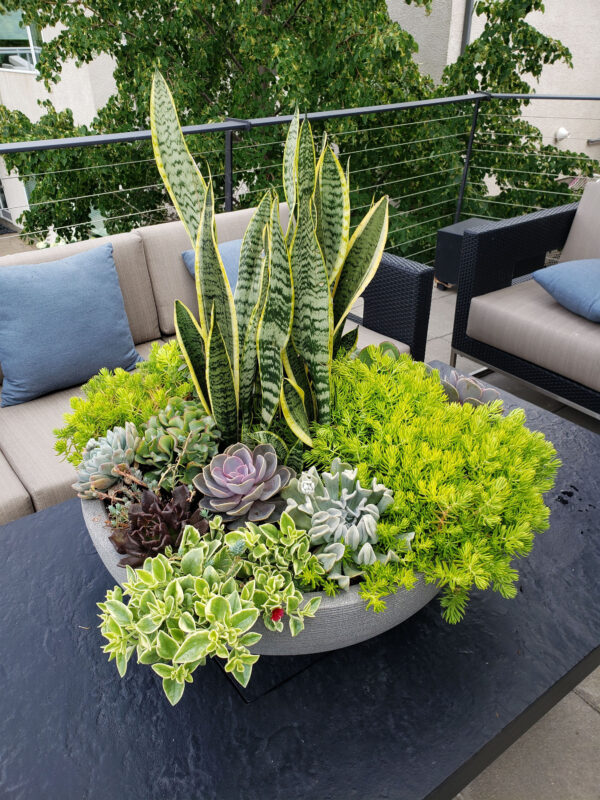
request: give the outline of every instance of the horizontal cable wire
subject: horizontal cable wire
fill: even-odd
[[[419,143],[425,143],[439,141],[451,138],[456,138],[460,136],[467,136],[467,131],[459,133],[425,139],[405,141],[369,148],[367,147],[352,151],[340,153],[337,158],[344,158],[354,154],[365,153],[396,147],[408,146]]]
[[[395,246],[405,245],[420,241],[424,239],[430,238],[437,235],[437,231],[433,231],[433,232],[419,236],[409,240],[404,241]],[[392,249],[391,247],[387,249]]]
[[[480,152],[484,153],[503,154],[525,156],[530,156],[550,158],[581,159],[587,158],[591,161],[598,160],[586,154],[577,155],[562,154],[562,152],[550,154],[535,151],[529,152],[524,152],[512,150],[485,149],[477,147],[473,147],[472,153]]]
[[[352,175],[367,171],[373,171],[377,169],[382,169],[390,167],[414,163],[419,161],[428,160],[445,156],[450,155],[464,154],[463,149],[458,151],[446,151],[442,153],[425,156],[403,161],[397,161],[386,164],[368,167],[355,170],[350,170],[350,175]]]
[[[425,225],[445,218],[449,216],[453,216],[455,212],[448,212],[438,217],[417,222],[407,226],[396,228],[389,232],[388,236],[389,235],[423,225]]]
[[[470,114],[459,114],[457,115],[439,118],[419,120],[383,126],[364,128],[339,132],[333,132],[330,134],[332,137],[337,136],[356,135],[378,130],[403,127],[422,124],[433,123],[441,121],[446,121],[461,118],[471,118]]]
[[[360,187],[350,190],[350,194],[360,191],[365,191],[376,188],[380,188],[389,185],[395,184],[399,182],[405,182],[411,180],[415,181],[425,177],[429,177],[435,175],[448,173],[456,170],[455,166],[438,171],[417,175],[382,183],[364,187]]]
[[[569,201],[569,195],[563,192],[559,192],[551,190],[539,188],[529,188],[523,187],[517,186],[519,187],[510,187],[510,191],[523,191],[532,192],[540,194],[549,194],[559,196],[568,201]],[[571,202],[573,202],[577,199],[576,196],[571,195]]]
[[[534,206],[517,203],[510,203],[502,201],[492,199],[484,198],[477,198],[472,196],[470,197],[465,197],[464,201],[470,201],[488,203],[494,204],[494,203],[510,207],[518,207],[525,208],[533,210],[540,210],[541,206]]]
[[[287,140],[276,140],[263,143],[257,143],[241,145],[233,145],[233,151],[252,148],[263,147],[274,145],[284,145]]]
[[[10,211],[20,208],[24,209],[50,205],[65,202],[75,202],[79,200],[92,199],[98,197],[113,195],[129,192],[146,190],[158,188],[164,188],[164,183],[160,183],[112,190],[85,195],[66,198],[59,198],[51,200],[23,204],[6,208]],[[224,177],[225,173],[212,174],[212,178]]]
[[[471,165],[470,169],[485,170],[489,171],[490,169],[494,172],[505,172],[516,173],[526,175],[534,175],[555,178],[560,177],[560,173],[553,173],[539,172],[527,170],[507,168],[498,167],[496,166],[490,167]]]
[[[496,220],[502,220],[507,218],[502,217],[498,217],[489,215],[479,214],[478,216],[482,218]],[[467,212],[461,212],[461,215],[468,216]]]
[[[246,173],[251,172],[255,172],[261,170],[276,168],[281,168],[281,163],[277,162],[276,164],[271,164],[260,166],[255,166],[249,167],[242,169],[238,169],[232,170],[232,174]]]
[[[132,160],[96,165],[89,165],[82,167],[67,168],[59,170],[53,170],[36,173],[9,175],[3,177],[2,181],[9,179],[13,179],[24,180],[30,178],[44,177],[50,175],[56,175],[79,171],[85,171],[93,169],[102,169],[135,164],[155,162],[155,157],[150,158]],[[222,154],[223,150],[211,150],[191,154],[196,157],[217,153]]]
[[[584,117],[559,115],[561,116],[526,115],[521,114],[518,118],[521,119],[541,119],[564,120],[575,120],[596,121],[600,121],[600,118]],[[504,114],[491,111],[485,112],[480,111],[480,116],[493,116],[500,117],[513,118],[517,115],[511,114]]]
[[[433,187],[429,189],[421,190],[416,192],[398,196],[390,198],[390,202],[397,201],[434,191],[445,191],[451,188],[459,186],[459,182],[452,182],[443,186]]]
[[[389,214],[389,219],[397,216],[409,214],[414,212],[434,207],[443,204],[447,203],[452,202],[451,199],[446,198],[446,199],[438,201],[434,203],[422,206],[416,206],[408,210],[400,210],[394,213]]]
[[[432,245],[424,249],[408,255],[403,257],[407,259],[411,259],[420,254],[435,249],[436,245]]]

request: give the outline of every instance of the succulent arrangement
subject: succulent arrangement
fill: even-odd
[[[307,531],[317,556],[329,578],[337,582],[342,589],[348,589],[351,579],[362,575],[362,568],[389,557],[381,553],[377,555],[373,547],[377,542],[377,524],[381,515],[393,502],[392,492],[373,478],[370,488],[362,488],[357,471],[335,457],[328,472],[318,473],[314,466],[292,480],[282,494],[287,503],[286,512],[294,521],[297,526]]]
[[[217,248],[212,181],[205,179],[188,151],[166,81],[158,74],[153,83],[150,115],[155,156],[162,178],[195,248],[198,314],[175,301],[176,341],[155,349],[134,374],[104,371],[90,381],[58,435],[57,449],[78,467],[78,496],[104,501],[110,515],[108,535],[119,554],[126,580],[99,603],[104,649],[123,676],[130,657],[153,667],[171,704],[179,701],[196,668],[215,656],[245,686],[259,655],[253,649],[267,632],[302,635],[307,620],[317,614],[324,594],[358,593],[372,611],[385,612],[387,596],[423,581],[439,586],[444,619],[455,623],[463,616],[471,589],[490,587],[508,597],[515,595],[514,558],[528,554],[535,535],[548,525],[543,493],[551,487],[558,463],[552,445],[525,427],[522,412],[504,413],[496,391],[455,372],[440,381],[438,372],[403,355],[391,341],[356,352],[357,330],[342,334],[348,311],[376,273],[386,240],[388,213],[386,197],[374,203],[350,237],[349,175],[325,140],[317,159],[310,124],[295,114],[285,143],[282,181],[291,219],[286,231],[281,228],[277,193],[268,191],[257,206],[243,240],[235,295],[231,289]]]
[[[166,490],[171,490],[179,483],[191,486],[194,478],[217,452],[220,435],[213,418],[207,415],[197,402],[171,398],[165,407],[149,419],[144,427],[142,439],[136,451],[136,461],[147,468],[145,472],[145,482],[158,484]]]
[[[90,499],[97,496],[98,492],[105,491],[118,481],[123,467],[130,467],[133,463],[140,440],[136,427],[130,422],[126,422],[124,427],[115,427],[97,440],[93,438],[89,440],[83,452],[83,457],[78,469],[78,481],[72,486],[82,499]]]
[[[192,508],[190,494],[186,486],[180,484],[166,497],[158,495],[148,489],[142,492],[140,502],[129,506],[127,525],[117,527],[109,537],[118,553],[126,556],[119,562],[121,566],[137,567],[142,565],[146,558],[165,551],[168,546],[174,548],[179,546],[185,525],[192,525],[201,533],[208,531],[208,523],[197,508]]]
[[[476,406],[492,403],[500,398],[499,392],[491,386],[486,386],[474,377],[466,375],[462,375],[455,370],[452,370],[447,377],[441,378],[441,383],[447,398],[451,402]]]
[[[257,445],[252,451],[244,444],[238,443],[226,448],[224,452],[214,457],[211,461],[194,480],[194,485],[202,495],[200,506],[206,510],[220,515],[229,528],[237,528],[246,521],[257,522],[266,522],[275,517],[280,517],[284,502],[279,496],[295,473],[288,467],[279,465],[277,455],[273,446],[266,444]]]

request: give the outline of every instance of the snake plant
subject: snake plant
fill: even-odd
[[[249,425],[268,430],[279,410],[294,435],[310,446],[309,424],[313,419],[325,424],[330,416],[331,364],[342,339],[343,326],[352,305],[363,292],[379,266],[386,239],[388,224],[388,197],[384,197],[374,204],[350,237],[350,200],[348,176],[326,140],[317,160],[310,124],[296,113],[290,125],[283,156],[283,186],[290,213],[290,223],[285,234],[280,223],[278,193],[269,190],[260,201],[243,238],[237,286],[233,294],[217,247],[212,180],[205,179],[187,148],[171,93],[163,77],[158,72],[153,79],[150,115],[155,158],[165,186],[195,248],[195,273],[198,307],[197,317],[180,300],[175,302],[175,326],[177,338],[189,368],[198,396],[207,413],[214,417],[226,443],[238,442]]]

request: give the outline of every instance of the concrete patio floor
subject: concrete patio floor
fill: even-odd
[[[600,669],[598,669],[569,694],[458,795],[454,800],[560,800],[600,800]],[[456,295],[454,290],[442,291],[434,287],[426,357],[426,361],[437,360],[449,362]],[[484,377],[486,381],[581,425],[600,433],[600,422],[563,405],[559,401],[532,390],[518,381],[496,373]],[[481,369],[481,365],[459,356],[456,367],[466,372]]]

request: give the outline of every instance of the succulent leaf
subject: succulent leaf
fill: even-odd
[[[136,450],[140,441],[139,434],[134,424],[127,422],[124,428],[119,426],[107,431],[106,435],[98,440],[90,439],[83,453],[83,459],[78,468],[78,480],[73,486],[81,499],[91,499],[97,497],[97,491],[104,492],[119,480],[120,476],[114,470],[123,465],[129,467],[134,464]]]

